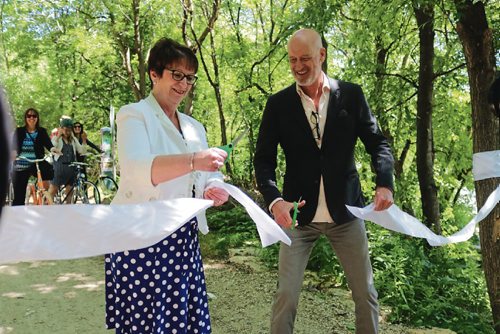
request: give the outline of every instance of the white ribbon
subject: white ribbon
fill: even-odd
[[[2,213],[2,223],[0,227],[0,263],[23,261],[67,259],[86,257],[132,249],[144,248],[161,240],[175,231],[200,212],[212,205],[212,201],[188,198],[135,204],[95,205],[29,206],[5,207]],[[448,237],[437,235],[415,218],[402,211],[395,205],[384,211],[373,211],[373,204],[364,208],[346,206],[356,217],[373,222],[388,229],[420,238],[426,238],[430,245],[437,246],[468,240],[474,234],[475,226],[491,212],[500,200],[500,185],[494,190],[476,216],[460,231]],[[256,225],[263,248],[281,240],[289,246],[291,241],[281,228],[258,206],[249,197],[236,187],[218,181],[215,185],[224,189],[244,207]],[[473,171],[475,180],[500,176],[500,150],[474,154],[474,166]]]
[[[479,212],[463,229],[448,237],[437,235],[417,219],[401,210],[394,203],[389,209],[382,211],[373,211],[373,203],[363,208],[348,206],[347,207],[352,214],[359,218],[371,221],[387,229],[397,232],[420,238],[425,238],[431,246],[441,246],[447,244],[465,241],[471,238],[474,233],[476,225],[489,214],[500,200],[500,186],[491,194]]]
[[[2,213],[2,223],[0,227],[0,263],[26,261],[72,259],[147,247],[158,242],[178,229],[203,210],[213,205],[214,201],[190,198],[182,198],[162,201],[148,202],[136,204],[25,206],[5,207]],[[243,205],[256,224],[263,248],[278,241],[282,241],[290,245],[291,241],[276,223],[244,193],[234,186],[218,182],[217,186],[225,189],[239,202]]]
[[[261,241],[262,247],[266,247],[276,242],[281,241],[288,245],[291,245],[291,240],[276,222],[272,219],[248,196],[235,186],[216,180],[211,184],[214,186],[225,189],[229,194],[243,206],[256,225]]]
[[[500,149],[495,151],[491,151],[481,152],[473,154],[473,168],[472,170],[475,181],[491,178],[500,177]]]
[[[132,249],[142,248],[156,243],[179,228],[201,211],[211,206],[213,202],[208,200],[196,199],[177,199],[165,201],[148,202],[137,204],[95,205],[62,205],[40,206],[24,206],[4,207],[0,229],[0,263],[23,261],[69,259],[93,256]]]
[[[359,208],[346,205],[349,211],[358,218],[371,221],[387,229],[412,236],[426,239],[431,246],[439,246],[447,244],[465,241],[471,238],[474,233],[476,225],[492,211],[500,200],[500,184],[489,196],[483,206],[476,215],[463,229],[448,237],[437,235],[417,219],[401,210],[394,203],[389,209],[382,211],[373,211],[373,203],[363,208]],[[500,150],[495,151],[481,152],[473,155],[473,174],[476,181],[489,178],[500,177]]]

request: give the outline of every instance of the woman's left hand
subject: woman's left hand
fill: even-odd
[[[214,206],[220,206],[227,202],[229,195],[227,191],[221,188],[213,187],[211,187],[204,192],[204,198],[206,199],[213,200],[214,202]]]

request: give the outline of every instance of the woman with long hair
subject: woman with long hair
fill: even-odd
[[[40,119],[39,112],[33,108],[28,108],[24,114],[24,125],[16,129],[13,136],[14,150],[15,148],[14,156],[22,156],[29,159],[40,159],[44,157],[44,149],[50,150],[53,146],[46,129],[40,126]],[[36,177],[37,173],[35,164],[29,162],[21,159],[17,159],[14,164],[13,186],[14,190],[13,206],[25,204],[26,190],[28,180],[31,175]],[[45,189],[48,189],[49,182],[53,177],[53,171],[52,166],[46,161],[39,163]]]
[[[73,127],[73,133],[76,138],[81,145],[87,144],[85,145],[87,145],[96,151],[100,153],[104,152],[95,144],[89,140],[87,134],[84,130],[84,125],[80,122],[74,122]],[[77,161],[80,162],[85,162],[85,156],[84,156],[77,154]]]

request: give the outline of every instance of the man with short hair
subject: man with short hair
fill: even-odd
[[[271,333],[276,334],[292,333],[305,269],[314,243],[322,234],[328,238],[345,272],[355,302],[356,334],[378,333],[378,310],[377,293],[375,289],[364,222],[349,213],[344,205],[363,206],[363,201],[359,178],[354,162],[354,148],[358,137],[362,141],[371,157],[373,168],[376,174],[376,189],[374,199],[375,210],[385,210],[393,204],[393,158],[387,141],[381,133],[366,101],[360,86],[330,78],[322,71],[321,66],[327,56],[317,32],[311,29],[301,29],[293,34],[288,44],[288,54],[291,71],[296,83],[268,98],[261,122],[254,161],[257,184],[276,222],[283,227],[292,241],[291,247],[282,243],[280,247],[278,288],[272,310]],[[285,154],[286,166],[282,194],[276,186],[277,148],[279,144]],[[291,212],[296,204],[300,209],[296,226],[292,226]]]

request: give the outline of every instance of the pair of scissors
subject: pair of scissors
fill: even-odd
[[[227,152],[228,155],[227,156],[224,162],[225,164],[229,158],[232,152],[237,143],[248,133],[249,129],[250,128],[247,128],[241,132],[233,141],[226,145],[221,146],[217,147]]]

